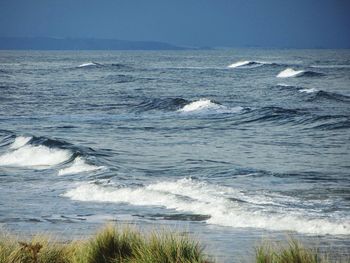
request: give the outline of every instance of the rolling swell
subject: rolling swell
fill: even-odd
[[[313,101],[317,102],[318,101],[325,100],[337,102],[346,102],[346,103],[350,102],[350,96],[334,92],[330,92],[313,88],[309,88],[301,87],[290,85],[282,84],[278,84],[276,87],[283,91],[288,90],[293,90],[298,91],[301,93],[305,94],[305,98],[309,101]]]
[[[251,110],[245,112],[245,114],[241,115],[239,120],[235,122],[236,125],[245,124],[251,124],[272,123],[275,125],[297,125],[306,130],[310,129],[323,130],[327,130],[346,129],[350,127],[350,117],[346,115],[332,115],[324,114],[321,110],[317,113],[314,112],[315,109],[310,110],[306,108],[304,109],[290,109],[281,107],[270,106]]]
[[[144,112],[148,111],[157,110],[171,112],[175,112],[183,114],[215,114],[236,113],[240,112],[245,109],[239,106],[234,107],[230,107],[223,105],[216,101],[204,98],[192,101],[181,98],[163,98],[159,99],[154,99],[146,100],[141,103],[136,107],[138,112]]]
[[[174,111],[178,110],[190,102],[188,100],[181,98],[156,98],[154,99],[149,99],[144,101],[138,105],[137,106],[137,110],[138,112],[147,111],[157,110],[170,111]]]
[[[83,63],[77,66],[76,68],[84,69],[84,68],[88,69],[89,68],[108,68],[113,69],[126,70],[130,70],[134,68],[132,66],[121,63],[101,64],[103,63],[93,62],[93,61],[91,62]]]
[[[306,129],[319,129],[326,130],[349,128],[349,118],[345,115],[324,115],[323,111],[313,108],[287,108],[275,106],[268,106],[260,108],[250,108],[238,106],[233,107],[229,107],[209,99],[203,98],[191,101],[181,98],[158,98],[156,99],[148,99],[137,105],[135,111],[139,113],[154,111],[175,112],[183,115],[196,117],[198,116],[219,115],[224,114],[231,117],[236,125],[245,124],[259,124],[269,122],[278,125],[296,125]],[[321,91],[316,91],[311,93],[304,93],[305,100],[318,102],[318,100],[347,101],[348,97],[343,95]],[[288,88],[303,93],[303,88],[292,86],[288,86]],[[276,86],[285,90],[286,86]]]
[[[291,109],[279,107],[272,106],[268,106],[258,109],[256,109],[252,110],[245,115],[243,119],[239,122],[240,124],[249,123],[273,122],[275,122],[279,124],[283,124],[288,123],[295,120],[296,118],[304,116],[306,114],[308,114],[307,110],[301,109]]]
[[[350,103],[350,96],[348,96],[341,94],[332,92],[322,91],[324,90],[321,90],[314,92],[313,97],[309,100],[316,101],[323,100],[327,100],[337,102],[345,102]]]

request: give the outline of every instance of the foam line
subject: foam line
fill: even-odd
[[[279,203],[282,199],[287,197],[280,196],[275,199],[262,195],[258,196],[249,196],[233,188],[213,185],[203,182],[194,181],[190,179],[183,179],[173,182],[161,182],[138,188],[123,188],[105,187],[98,185],[85,183],[65,193],[64,196],[74,200],[84,201],[126,203],[139,206],[159,206],[183,212],[206,215],[210,216],[206,223],[232,227],[253,228],[258,228],[281,231],[293,231],[310,234],[318,234],[350,235],[350,222],[345,218],[333,218],[311,217],[306,210],[302,211],[299,209],[292,210],[288,209],[283,210],[283,205],[278,212],[270,213],[257,204]],[[241,199],[243,202],[236,201]]]

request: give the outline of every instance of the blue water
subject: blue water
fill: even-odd
[[[166,227],[189,232],[202,241],[219,262],[236,262],[254,253],[254,247],[265,237],[283,241],[287,233],[324,248],[331,247],[340,253],[348,253],[350,246],[350,157],[350,50],[275,50],[244,49],[226,51],[126,52],[98,51],[80,52],[0,51],[0,224],[6,230],[29,234],[46,231],[68,238],[88,236],[106,222],[135,223],[142,228]]]

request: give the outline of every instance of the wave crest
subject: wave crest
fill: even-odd
[[[0,166],[30,167],[43,168],[52,166],[57,165],[64,162],[69,160],[73,154],[68,150],[50,148],[42,145],[37,146],[29,145],[25,145],[12,151],[6,153],[0,156]]]
[[[301,75],[306,72],[303,70],[295,70],[291,68],[288,68],[280,72],[277,76],[279,78],[283,78],[296,77]]]
[[[78,68],[95,67],[98,66],[102,66],[102,64],[94,62],[89,62],[87,63],[83,63],[78,66]]]
[[[187,104],[182,108],[178,110],[178,112],[187,113],[234,113],[239,112],[243,110],[243,107],[238,106],[233,108],[229,108],[220,104],[214,102],[208,99],[199,99],[199,100],[191,102]]]
[[[286,68],[286,69],[280,72],[276,77],[279,78],[291,78],[304,76],[307,77],[311,77],[321,76],[325,75],[322,73],[311,71],[299,70],[295,70],[292,68]]]
[[[105,168],[102,166],[97,166],[89,164],[86,163],[81,157],[77,157],[69,167],[65,168],[59,170],[58,175],[65,175],[76,174],[85,172],[89,172],[99,170]]]
[[[14,142],[10,145],[10,149],[17,149],[27,144],[33,137],[29,137],[19,136],[20,137],[16,137]]]
[[[259,61],[250,61],[246,60],[248,61],[239,61],[229,65],[228,68],[252,68],[259,67],[265,65],[278,65],[275,63]]]
[[[73,174],[92,171],[104,168],[103,166],[97,166],[86,163],[82,157],[93,152],[92,149],[84,147],[78,147],[64,141],[44,137],[26,136],[17,136],[11,144],[7,143],[4,145],[8,145],[8,151],[1,155],[0,156],[0,166],[19,167],[27,167],[37,169],[45,169],[54,166],[63,164],[66,165],[70,164],[70,166],[59,170],[58,175]]]

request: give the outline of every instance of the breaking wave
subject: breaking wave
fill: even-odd
[[[90,68],[103,67],[107,67],[117,69],[123,69],[128,70],[133,68],[131,66],[120,63],[104,64],[91,61],[92,62],[83,63],[77,66],[77,68]]]
[[[159,98],[155,99],[146,100],[136,106],[136,111],[139,112],[158,110],[173,112],[175,111],[179,113],[196,114],[209,114],[232,113],[236,113],[245,109],[239,106],[231,108],[220,104],[209,99],[203,98],[194,101],[190,101],[182,98]]]
[[[51,139],[45,137],[23,136],[17,136],[11,144],[7,143],[4,145],[8,145],[8,151],[1,155],[0,156],[0,166],[19,167],[26,167],[36,169],[44,169],[60,165],[70,165],[59,170],[58,174],[60,175],[73,174],[98,170],[104,168],[104,166],[98,166],[88,163],[83,159],[83,155],[87,155],[94,150],[82,147],[77,147],[69,143],[63,141]]]
[[[276,63],[269,62],[257,61],[238,61],[226,67],[231,68],[252,68],[259,67],[265,65],[279,65]]]
[[[95,67],[103,66],[102,64],[94,62],[87,62],[89,63],[84,63],[79,65],[78,68]]]
[[[0,166],[30,167],[43,168],[53,166],[68,161],[73,155],[70,151],[61,149],[55,149],[51,148],[41,145],[36,146],[32,145],[26,145],[26,144],[22,146],[6,153],[0,156]]]
[[[17,149],[27,144],[32,138],[33,137],[29,137],[19,136],[20,137],[16,137],[15,140],[10,146],[11,149]]]
[[[346,235],[350,234],[350,224],[348,220],[344,219],[334,219],[315,216],[311,217],[306,210],[301,212],[299,208],[294,211],[290,209],[286,210],[279,199],[286,198],[285,202],[294,202],[297,207],[300,200],[296,199],[290,200],[290,197],[281,197],[274,199],[262,194],[258,196],[254,195],[250,196],[238,190],[233,188],[214,185],[189,179],[183,179],[173,182],[161,182],[142,187],[134,188],[124,188],[106,187],[94,184],[85,183],[65,193],[64,196],[74,200],[96,202],[105,202],[126,203],[139,206],[159,206],[175,210],[181,212],[186,212],[206,216],[206,223],[241,228],[258,228],[281,231],[293,231],[310,234],[323,234]],[[273,206],[270,211],[266,208],[269,204]],[[280,209],[276,212],[275,208],[277,205]],[[264,203],[264,209],[259,205]]]
[[[316,76],[321,76],[325,75],[322,73],[311,71],[299,70],[295,70],[291,68],[286,68],[286,69],[280,72],[276,77],[281,78],[289,78],[305,76],[311,77]]]
[[[203,98],[189,103],[187,104],[182,108],[178,110],[178,112],[185,113],[235,113],[240,112],[245,109],[244,108],[239,106],[231,108],[225,106],[217,103],[208,99]]]
[[[299,91],[302,93],[309,93],[307,94],[311,93],[314,93],[320,91],[314,88],[307,88],[305,89],[300,89]]]
[[[298,91],[301,93],[305,93],[309,96],[308,100],[310,101],[319,100],[325,100],[345,102],[350,102],[350,96],[345,95],[334,92],[332,92],[321,90],[314,88],[310,88],[300,87],[281,83],[276,86],[283,90],[288,89]]]
[[[59,170],[58,175],[63,175],[76,174],[85,172],[89,172],[99,170],[105,168],[102,166],[94,166],[96,165],[87,164],[81,157],[77,157],[69,167],[65,168]]]

